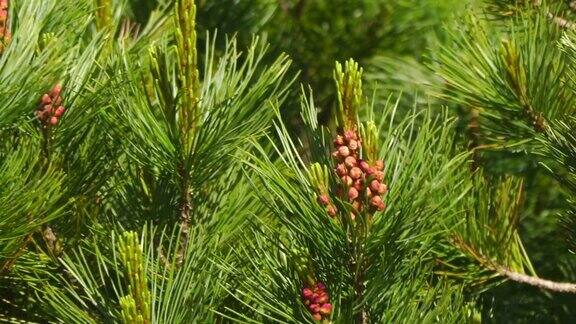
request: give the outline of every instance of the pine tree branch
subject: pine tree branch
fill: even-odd
[[[483,266],[488,269],[494,271],[500,275],[512,281],[559,293],[572,293],[576,294],[576,283],[561,282],[557,282],[541,278],[536,276],[532,276],[514,271],[497,263],[486,256],[470,245],[464,242],[462,238],[456,237],[453,240],[453,244],[458,248],[469,255],[477,261]]]
[[[182,96],[179,112],[180,133],[181,143],[183,147],[182,159],[178,167],[181,187],[180,217],[182,234],[182,248],[181,255],[184,256],[186,251],[189,237],[190,215],[191,206],[189,165],[186,163],[193,149],[194,136],[196,136],[200,112],[200,84],[197,63],[196,34],[196,9],[195,2],[190,0],[181,0],[176,7],[176,14],[178,26],[176,33],[179,61],[179,71],[180,89]]]
[[[574,30],[576,30],[576,23],[573,22],[569,20],[555,15],[549,12],[548,11],[547,16],[547,17],[559,27]]]
[[[361,309],[363,310],[359,313],[357,320],[357,323],[360,324],[366,324],[370,321],[368,321],[368,317],[365,309]]]
[[[42,147],[41,149],[43,161],[42,162],[42,167],[46,172],[52,163],[51,157],[52,149],[52,127],[47,123],[41,123],[42,141]],[[46,245],[48,251],[53,258],[57,258],[61,251],[60,246],[60,242],[54,231],[49,223],[47,223],[42,226],[41,231],[41,236]],[[54,101],[58,97],[60,90],[58,90],[58,94],[54,96]],[[57,87],[56,85],[52,91]]]
[[[364,264],[365,266],[364,252],[362,247],[362,243],[355,242],[353,249],[356,250],[354,258],[351,263],[351,270],[355,275],[354,289],[356,294],[355,297],[357,301],[361,301],[364,297],[365,285],[364,271],[365,273]],[[368,315],[364,306],[363,305],[356,315],[356,324],[364,324],[368,323]],[[366,237],[361,237],[360,240],[364,241]]]
[[[181,179],[181,193],[180,216],[180,223],[182,235],[181,240],[181,248],[179,252],[181,258],[179,261],[181,262],[186,252],[189,239],[190,221],[191,200],[190,198],[188,180],[188,175],[183,165],[179,165],[179,171]]]
[[[552,13],[548,11],[546,14],[547,18],[553,22],[558,26],[562,28],[576,30],[576,23],[573,22],[561,17],[557,16]],[[542,4],[542,0],[534,0],[533,3],[534,7],[539,8]],[[576,7],[576,1],[571,1],[573,2],[570,2],[569,6],[573,11]]]
[[[496,268],[496,270],[499,274],[511,280],[516,282],[530,285],[539,288],[551,291],[562,293],[576,293],[576,283],[561,282],[557,282],[549,280],[512,271],[503,267]]]

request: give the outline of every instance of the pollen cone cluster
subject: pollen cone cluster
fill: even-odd
[[[324,193],[319,195],[317,199],[318,203],[325,207],[327,212],[331,217],[335,217],[337,213],[337,209],[329,197],[328,194]]]
[[[332,306],[330,303],[329,296],[325,285],[321,282],[317,282],[315,285],[308,287],[304,287],[302,290],[302,298],[303,302],[308,308],[314,320],[319,321],[328,318],[332,311]]]
[[[48,126],[55,126],[65,111],[65,108],[61,105],[62,101],[62,97],[60,95],[62,87],[59,83],[53,87],[49,93],[45,93],[41,98],[40,102],[36,111],[36,115],[38,119],[43,125]]]
[[[387,186],[383,183],[384,177],[383,167],[385,166],[381,160],[376,160],[371,164],[367,161],[360,159],[360,154],[361,142],[357,132],[352,130],[346,130],[338,134],[334,140],[335,150],[332,155],[336,163],[336,167],[335,171],[339,178],[344,189],[342,193],[343,198],[352,204],[353,210],[350,216],[354,219],[358,214],[367,208],[370,211],[383,211],[385,207],[382,197],[387,191]]]

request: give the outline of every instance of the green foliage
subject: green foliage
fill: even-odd
[[[554,125],[548,133],[541,138],[544,145],[542,154],[549,158],[546,167],[550,173],[569,193],[568,205],[563,216],[563,223],[567,240],[572,252],[576,246],[576,233],[574,230],[576,222],[576,210],[574,207],[574,196],[576,193],[576,135],[572,126],[575,122],[573,117],[569,117],[564,120],[556,121]]]
[[[62,259],[63,270],[53,272],[50,284],[40,285],[38,293],[49,314],[58,320],[88,323],[113,322],[141,323],[161,322],[183,323],[201,319],[206,321],[213,316],[210,307],[217,305],[219,284],[218,270],[209,258],[218,240],[201,234],[201,229],[191,231],[193,239],[189,241],[187,250],[182,256],[178,243],[181,234],[177,228],[160,230],[145,225],[139,240],[132,231],[122,234],[106,233],[100,238],[96,232],[94,240],[86,240],[81,247]]]
[[[571,113],[574,106],[574,96],[565,84],[568,72],[566,57],[557,45],[561,33],[557,26],[549,22],[547,18],[540,14],[535,18],[528,16],[521,16],[517,18],[498,33],[476,18],[472,18],[462,31],[455,48],[446,51],[440,58],[443,64],[438,73],[447,81],[448,87],[442,96],[449,98],[466,107],[479,109],[482,137],[490,143],[506,142],[508,146],[512,143],[533,137],[533,132],[542,132],[546,127],[547,120],[553,119],[558,115]]]
[[[271,120],[274,114],[270,102],[282,103],[288,83],[283,81],[289,62],[284,55],[266,69],[262,74],[258,74],[266,47],[256,41],[243,56],[243,64],[237,66],[240,55],[235,42],[231,41],[225,54],[216,60],[212,50],[204,54],[207,61],[200,97],[199,109],[202,114],[184,162],[188,169],[189,185],[194,189],[191,194],[191,202],[194,207],[194,219],[200,220],[209,216],[225,199],[225,194],[237,180],[238,174],[237,151],[247,146],[249,138],[261,136],[267,125],[266,120]],[[176,119],[178,94],[173,92],[178,81],[169,78],[175,71],[170,69],[174,59],[156,52],[151,55],[158,57],[153,68],[165,74],[154,78],[157,82],[152,93],[146,85],[134,79],[124,91],[115,94],[116,103],[112,115],[115,136],[123,136],[125,140],[125,151],[134,163],[120,165],[125,178],[117,189],[117,204],[114,208],[114,214],[131,219],[156,219],[162,222],[172,220],[177,211],[178,181],[180,176],[181,142]],[[126,76],[135,68],[126,61],[122,68]]]
[[[570,212],[571,193],[563,191],[557,183],[564,181],[565,173],[561,168],[554,167],[553,135],[562,129],[561,121],[573,114],[574,103],[572,69],[573,58],[570,48],[571,22],[575,14],[566,2],[556,1],[484,1],[483,8],[487,14],[477,12],[459,23],[459,29],[455,34],[456,45],[444,49],[438,57],[440,63],[434,66],[440,76],[446,79],[447,85],[435,85],[438,98],[447,99],[455,106],[462,119],[463,138],[474,152],[474,168],[482,168],[490,180],[512,176],[521,178],[524,184],[520,187],[521,197],[518,209],[507,212],[509,220],[516,216],[517,234],[506,232],[513,235],[516,247],[506,257],[514,257],[516,266],[524,262],[524,271],[535,272],[540,276],[571,281],[575,278],[575,261],[564,243],[567,232],[559,226],[559,216]],[[556,322],[570,321],[573,315],[568,306],[575,297],[556,294],[536,294],[534,290],[526,291],[522,285],[510,284],[486,292],[481,296],[485,316],[495,321],[523,320],[536,317]],[[544,172],[543,163],[552,172]],[[478,255],[479,248],[475,246],[473,253]],[[486,251],[479,255],[494,253]],[[567,146],[561,149],[566,154]],[[498,251],[507,250],[499,246]],[[500,258],[492,255],[491,260]],[[503,260],[494,263],[508,263]],[[529,313],[523,309],[533,309]]]
[[[520,238],[516,224],[518,223],[522,206],[523,185],[513,178],[504,178],[492,177],[477,173],[469,181],[469,186],[473,188],[471,194],[463,199],[461,209],[463,219],[456,224],[449,239],[451,245],[442,257],[436,271],[446,276],[465,281],[469,286],[476,287],[481,291],[488,288],[497,282],[499,268],[505,268],[521,273],[534,271]],[[451,250],[456,247],[456,251]]]
[[[38,162],[37,152],[31,152],[25,149],[26,145],[38,144],[31,140],[20,139],[17,148],[2,158],[2,166],[0,172],[0,203],[2,207],[0,213],[0,241],[2,242],[0,250],[0,269],[3,273],[14,263],[15,259],[22,250],[29,239],[29,235],[39,226],[56,218],[62,213],[64,206],[57,204],[61,197],[61,179],[62,173],[52,168],[39,169],[34,167]]]
[[[371,321],[424,322],[442,318],[446,321],[461,321],[467,317],[463,301],[462,287],[443,280],[436,281],[431,273],[435,255],[432,248],[447,235],[450,223],[456,223],[454,208],[467,190],[456,174],[466,174],[466,153],[451,159],[454,121],[443,122],[428,114],[417,114],[397,124],[393,122],[397,106],[390,103],[383,107],[375,125],[382,143],[377,155],[387,160],[387,179],[392,187],[387,199],[389,204],[385,213],[378,213],[364,242],[367,263],[365,295],[359,300],[354,298],[354,275],[347,267],[353,256],[344,220],[331,219],[315,200],[317,194],[308,174],[317,168],[317,163],[311,166],[298,155],[298,147],[282,123],[276,126],[281,145],[275,148],[281,160],[274,163],[261,145],[256,155],[248,154],[247,164],[260,178],[255,184],[266,189],[261,197],[282,227],[270,226],[262,219],[259,231],[246,233],[249,247],[241,250],[242,259],[251,260],[251,264],[246,270],[228,269],[234,273],[240,271],[239,276],[247,278],[236,292],[237,298],[247,305],[249,313],[229,310],[231,318],[250,319],[252,311],[262,320],[287,321],[294,317],[301,321],[309,321],[310,316],[298,301],[303,282],[295,270],[293,248],[302,248],[310,254],[316,277],[328,286],[335,311],[331,318],[337,322],[351,322],[357,315],[358,309],[365,308]],[[310,139],[325,138],[331,131],[316,126],[314,120],[308,120]],[[330,144],[312,140],[303,146],[315,152],[328,152]],[[311,99],[303,101],[303,116],[312,116],[315,109]],[[449,303],[453,311],[440,314],[433,309]],[[338,208],[347,210],[346,202],[337,202]],[[412,131],[418,123],[422,131],[414,135]],[[318,163],[329,163],[326,159],[319,158]]]
[[[523,322],[532,317],[551,322],[573,322],[574,294],[560,294],[541,279],[576,282],[576,164],[575,103],[576,5],[566,1],[442,1],[176,0],[74,0],[22,1],[0,1],[0,20],[5,22],[0,57],[0,277],[0,321],[99,323],[218,323],[222,322],[423,323]],[[45,106],[41,98],[59,83],[64,114],[53,122],[34,113]]]

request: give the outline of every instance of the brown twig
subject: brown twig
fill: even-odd
[[[576,23],[573,22],[561,17],[557,16],[552,13],[548,11],[546,14],[548,19],[555,23],[555,24],[561,28],[576,30]],[[534,0],[533,2],[533,6],[537,8],[539,8],[542,4],[542,0]],[[576,10],[576,1],[571,1],[569,5],[569,6],[572,10]]]
[[[517,272],[503,266],[483,255],[473,247],[468,244],[460,237],[453,237],[452,243],[464,252],[468,254],[483,266],[512,281],[528,285],[553,292],[564,293],[576,293],[576,283],[561,282],[557,282]]]
[[[576,284],[572,283],[564,282],[557,282],[549,280],[512,271],[503,267],[501,267],[495,270],[501,275],[513,281],[533,286],[539,288],[551,291],[562,293],[576,293]]]
[[[549,19],[555,23],[555,24],[561,28],[576,30],[576,23],[573,22],[564,18],[557,16],[549,12],[547,14],[548,19]]]
[[[364,286],[364,281],[361,275],[360,277],[358,277],[355,283],[355,291],[357,300],[361,300],[363,298],[364,294],[365,287]],[[368,315],[364,306],[360,309],[360,310],[356,315],[356,323],[359,324],[366,324],[369,322],[368,319]]]
[[[188,183],[188,175],[182,163],[179,167],[179,171],[182,183],[181,184],[180,218],[181,234],[181,246],[179,250],[178,258],[179,258],[178,263],[182,263],[187,250],[188,243],[189,239],[190,219],[191,202]]]

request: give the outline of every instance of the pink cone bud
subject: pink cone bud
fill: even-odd
[[[315,288],[319,290],[325,290],[326,288],[326,287],[323,282],[317,282]]]
[[[339,146],[341,146],[345,144],[344,138],[340,135],[337,135],[334,141],[334,145],[338,147]]]
[[[324,315],[329,315],[331,313],[332,309],[332,305],[328,303],[324,303],[320,308],[320,313]]]
[[[361,169],[357,167],[354,167],[350,170],[349,174],[352,179],[357,180],[355,179],[360,179],[362,177],[362,173]]]
[[[367,172],[370,168],[370,166],[366,161],[362,160],[359,163],[359,167],[360,167],[362,171]]]
[[[348,142],[352,140],[357,140],[357,136],[355,132],[350,130],[346,131],[345,131],[344,135],[344,139]]]
[[[50,95],[54,98],[60,95],[61,89],[62,91],[62,86],[60,84],[56,84],[52,89]]]
[[[61,117],[65,111],[64,107],[60,106],[55,110],[54,115],[56,117]]]
[[[370,189],[374,192],[378,192],[380,188],[381,182],[375,179],[371,181],[370,185]]]
[[[312,316],[313,320],[317,321],[321,321],[322,319],[322,315],[319,313],[314,313]]]
[[[356,180],[355,180],[353,184],[353,187],[360,192],[362,189],[362,180],[360,179]]]
[[[374,174],[373,173],[375,179],[379,181],[383,181],[384,179],[384,172],[380,171],[375,171]]]
[[[349,200],[356,200],[354,199],[358,198],[359,194],[357,189],[353,187],[352,186],[349,190],[348,195]]]
[[[50,124],[54,126],[55,125],[58,123],[58,118],[56,117],[51,117],[50,120]]]
[[[52,101],[52,100],[48,94],[44,94],[41,99],[41,101],[42,105],[46,105],[51,103]]]
[[[351,186],[353,183],[353,179],[349,176],[346,175],[341,178],[342,182],[348,186]]]
[[[387,193],[388,189],[387,190],[387,185],[385,184],[380,184],[378,191],[378,193],[382,195],[383,194]]]
[[[371,167],[370,167],[365,171],[367,175],[372,175],[376,172],[375,168]]]
[[[340,146],[338,149],[339,156],[342,158],[344,158],[350,155],[350,151],[348,147],[346,146]]]
[[[302,290],[302,297],[306,299],[308,299],[312,297],[313,293],[311,289],[309,288],[305,288],[303,289]]]
[[[382,201],[381,197],[376,195],[371,198],[370,203],[373,207],[378,208],[382,205],[383,201]]]
[[[333,205],[329,205],[326,209],[327,212],[329,216],[334,217],[335,217],[337,213],[337,210]]]
[[[335,159],[339,159],[340,157],[340,155],[338,151],[336,150],[335,152],[334,150],[331,154],[331,156]]]
[[[341,177],[342,177],[348,174],[348,171],[344,163],[339,163],[336,168],[336,173]]]
[[[346,167],[351,168],[355,166],[356,166],[357,162],[355,158],[353,156],[349,156],[345,158],[344,162],[346,166]]]
[[[381,203],[382,202],[381,197],[376,195],[377,196],[373,196],[370,201],[371,205],[375,207]]]
[[[381,171],[384,169],[384,164],[382,160],[376,160],[374,164],[375,169]]]
[[[383,202],[377,206],[377,210],[380,211],[384,211],[386,207],[386,204]]]
[[[328,196],[324,194],[323,195],[319,195],[317,199],[318,203],[320,203],[322,205],[326,206],[328,205],[330,201]]]
[[[329,300],[328,296],[325,292],[324,294],[318,296],[318,298],[314,301],[320,305],[327,303]]]
[[[320,305],[316,304],[312,304],[308,306],[310,311],[313,313],[318,313],[320,310]]]
[[[357,150],[359,146],[358,141],[354,140],[350,140],[348,144],[349,149],[354,151]]]

